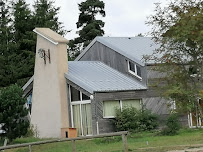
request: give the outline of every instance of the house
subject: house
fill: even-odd
[[[96,37],[78,57],[75,61],[67,61],[67,40],[58,34],[47,28],[37,28],[33,31],[37,34],[37,41],[34,76],[23,86],[24,94],[27,98],[30,111],[30,115],[31,123],[35,131],[35,135],[39,137],[67,137],[69,128],[76,128],[79,136],[84,136],[111,132],[115,131],[113,120],[115,116],[115,108],[122,108],[127,105],[133,106],[139,109],[144,106],[153,112],[158,114],[164,119],[169,113],[168,105],[172,103],[160,97],[159,92],[156,91],[156,86],[151,85],[160,77],[163,77],[163,75],[152,70],[153,63],[148,63],[143,60],[143,55],[151,54],[159,46],[153,42],[152,38],[140,37],[123,38],[109,37]],[[185,123],[189,120],[184,116],[181,121]]]

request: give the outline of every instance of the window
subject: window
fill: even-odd
[[[74,87],[70,86],[71,97],[71,101],[73,102],[76,101],[89,100],[90,100],[90,97],[89,97],[76,89]]]
[[[31,114],[32,104],[32,93],[28,95],[27,98],[27,107],[29,111],[29,114]]]
[[[77,134],[80,136],[84,136],[93,134],[92,133],[92,119],[91,106],[91,102],[90,97],[84,94],[80,91],[69,85],[69,90],[70,98],[69,96],[71,108],[71,119],[72,127],[77,128]]]
[[[120,104],[118,99],[117,101],[104,101],[103,104],[103,114],[104,118],[110,118],[115,117],[116,111],[115,110],[116,108],[120,108]]]
[[[142,79],[141,76],[141,67],[137,65],[130,61],[128,61],[128,71],[132,74],[134,75],[140,79]]]
[[[141,109],[141,100],[139,99],[131,99],[129,100],[119,100],[107,101],[103,101],[103,117],[106,118],[114,118],[116,114],[116,108],[118,108],[122,110],[125,107],[132,107],[130,106],[134,107],[139,110]]]

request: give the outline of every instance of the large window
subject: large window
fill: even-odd
[[[141,100],[139,99],[132,99],[128,100],[119,100],[103,101],[103,117],[106,118],[114,118],[116,114],[116,109],[118,109],[118,108],[122,110],[125,107],[134,107],[139,110],[140,108],[141,110]]]
[[[141,73],[141,67],[137,65],[130,61],[128,61],[128,71],[132,74],[139,78],[141,80],[142,80]]]
[[[73,87],[69,85],[70,100],[71,110],[71,115],[72,127],[77,128],[77,132],[79,136],[84,136],[93,134],[92,133],[92,124],[91,107],[91,102],[90,97],[84,94],[80,91]]]

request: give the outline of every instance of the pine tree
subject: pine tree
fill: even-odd
[[[83,2],[82,1],[79,5],[78,4],[80,13],[78,21],[76,24],[77,26],[77,28],[82,28],[82,29],[78,31],[79,35],[79,37],[74,39],[75,40],[70,41],[69,45],[69,49],[71,53],[74,52],[73,57],[77,56],[81,50],[89,44],[96,36],[100,36],[104,35],[104,30],[101,28],[103,28],[105,23],[101,20],[96,19],[96,15],[100,14],[103,17],[105,17],[105,13],[104,9],[105,5],[103,1],[99,0],[87,0]]]
[[[26,99],[21,96],[23,96],[23,92],[21,88],[19,86],[15,85],[12,85],[8,87],[1,90],[0,95],[0,124],[2,125],[1,129],[5,132],[0,136],[7,138],[11,141],[16,138],[25,135],[29,126],[29,122],[26,118],[28,111],[25,107]]]
[[[34,26],[33,21],[33,17],[29,8],[25,1],[26,0],[19,0],[13,3],[13,19],[14,17],[13,25],[15,33],[14,34],[14,39],[15,43],[17,46],[16,50],[13,50],[11,57],[12,56],[10,63],[10,68],[14,69],[16,80],[18,84],[23,85],[28,79],[30,77],[33,75],[34,67],[34,61],[36,37],[33,32]]]
[[[9,63],[10,55],[15,48],[15,46],[13,42],[13,36],[11,22],[10,9],[8,2],[5,0],[0,0],[0,87],[4,87],[14,82],[13,77],[13,72],[11,68],[10,70]]]
[[[49,28],[58,33],[62,35],[66,34],[66,31],[64,30],[61,22],[59,22],[58,14],[60,9],[60,7],[54,7],[54,1],[48,0],[36,0],[34,6],[34,15],[35,27],[45,27]]]

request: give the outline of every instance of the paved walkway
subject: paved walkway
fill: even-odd
[[[203,147],[200,147],[196,148],[187,148],[183,150],[178,150],[166,151],[169,152],[203,152]]]

